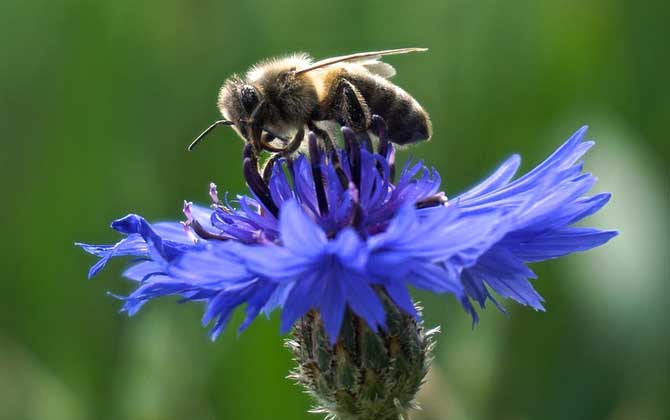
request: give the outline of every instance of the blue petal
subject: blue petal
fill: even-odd
[[[242,260],[249,271],[261,276],[282,282],[289,281],[307,271],[312,270],[315,265],[319,263],[319,256],[314,257],[302,255],[295,255],[287,249],[273,244],[265,245],[241,245],[232,247],[231,251]]]
[[[538,310],[544,310],[541,297],[534,289],[527,278],[536,278],[535,274],[510,252],[503,248],[497,246],[481,257],[476,266],[464,270],[472,279],[472,286],[476,286],[476,290],[472,293],[466,288],[469,294],[479,302],[482,307],[486,298],[491,296],[484,293],[484,281],[498,294],[506,298],[511,298],[519,303],[530,306]]]
[[[477,272],[473,270],[464,270],[462,274],[462,282],[467,296],[462,297],[461,301],[466,311],[472,315],[473,319],[473,324],[477,324],[478,318],[476,312],[469,300],[468,297],[473,299],[479,304],[481,308],[485,308],[485,304],[487,299],[491,300],[498,308],[502,312],[506,314],[506,310],[497,301],[490,293],[485,284],[483,277]]]
[[[186,253],[177,261],[169,267],[169,271],[172,276],[188,281],[199,286],[212,285],[217,285],[221,286],[248,280],[254,276],[247,268],[244,261],[239,258],[235,253],[231,251],[231,246],[227,243],[223,243],[219,245],[214,245],[204,250],[194,250]]]
[[[386,314],[383,305],[376,294],[368,283],[364,279],[357,276],[352,273],[345,272],[341,278],[345,292],[347,302],[355,313],[366,321],[369,327],[374,331],[378,331],[379,328],[386,329]]]
[[[295,254],[299,254],[314,256],[320,254],[327,242],[326,236],[322,229],[311,220],[304,212],[296,200],[290,200],[282,207],[280,215],[280,226],[282,243],[287,249]]]
[[[276,284],[268,282],[264,282],[264,284],[259,284],[258,288],[255,292],[247,301],[246,316],[244,321],[241,325],[238,330],[240,333],[245,330],[258,315],[268,303],[269,300],[273,295],[278,286]]]
[[[385,289],[389,296],[394,302],[398,307],[411,316],[418,320],[419,316],[409,293],[406,287],[402,285],[395,283],[391,283],[387,285],[386,284]]]
[[[144,261],[133,266],[127,269],[123,274],[123,276],[138,282],[142,282],[150,276],[159,273],[164,273],[165,268],[162,265],[152,261]]]
[[[461,199],[482,195],[495,190],[507,184],[514,176],[521,162],[521,157],[518,155],[514,155],[509,158],[491,175],[486,179],[460,196]]]
[[[617,235],[617,231],[602,231],[597,229],[582,227],[564,227],[544,234],[527,241],[509,246],[516,256],[526,262],[536,262],[559,257],[567,255],[574,252],[580,252],[592,249],[605,243]]]
[[[80,243],[76,243],[75,245],[82,247],[85,251],[94,255],[101,257],[89,270],[88,277],[90,279],[103,269],[109,260],[114,257],[121,256],[148,256],[149,252],[148,246],[144,240],[140,235],[130,235],[114,245],[92,245]]]
[[[216,339],[227,323],[231,315],[235,308],[245,302],[250,301],[251,309],[247,314],[247,318],[241,328],[244,329],[255,318],[263,304],[263,298],[267,298],[272,290],[260,289],[259,281],[250,281],[231,286],[224,289],[220,292],[210,301],[204,314],[202,320],[203,325],[208,324],[212,319],[217,318],[217,321],[210,333],[212,340]]]
[[[262,309],[263,314],[269,317],[270,313],[275,309],[284,305],[285,302],[295,283],[287,283],[285,284],[280,284],[274,291]]]
[[[411,274],[407,278],[408,282],[412,284],[416,288],[430,291],[436,293],[451,293],[459,297],[464,294],[463,287],[460,282],[460,273],[452,264],[437,264],[426,262],[414,264]]]
[[[360,238],[353,228],[346,228],[339,233],[335,239],[329,243],[329,252],[338,256],[341,263],[348,268],[357,271],[362,271],[366,265],[368,257],[367,246]]]
[[[338,277],[340,276],[338,268],[333,269],[320,271],[323,275],[319,281],[323,283],[323,291],[319,301],[319,308],[330,343],[334,345],[338,338],[346,307],[344,293],[342,289],[342,285]]]
[[[294,286],[285,301],[281,317],[281,333],[288,333],[296,320],[304,315],[307,311],[313,307],[319,296],[318,289],[320,282],[319,272],[306,273]]]
[[[123,256],[127,255],[140,256],[148,255],[148,248],[146,243],[140,235],[130,235],[114,245],[97,245],[81,243],[75,243],[76,246],[80,246],[83,250],[90,254],[100,257],[105,257],[108,253],[114,251],[115,256]]]
[[[140,234],[145,241],[149,246],[149,250],[157,252],[157,254],[168,262],[181,255],[182,253],[193,246],[191,245],[186,245],[172,241],[164,240],[154,231],[152,227],[143,217],[134,214],[130,214],[122,218],[117,220],[112,223],[112,228],[124,234]]]

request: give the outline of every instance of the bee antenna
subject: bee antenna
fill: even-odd
[[[220,125],[224,125],[229,126],[234,124],[233,122],[226,120],[220,120],[215,122],[202,132],[187,148],[188,151],[191,151],[216,127]]]

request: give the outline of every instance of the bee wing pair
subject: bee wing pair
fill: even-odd
[[[396,73],[394,68],[389,64],[381,62],[382,57],[388,55],[404,54],[414,52],[420,52],[427,51],[427,48],[402,48],[400,49],[395,49],[369,52],[357,53],[342,56],[334,57],[318,61],[306,67],[297,70],[296,74],[305,73],[317,69],[343,62],[359,63],[372,72],[380,75],[386,78],[390,78]]]

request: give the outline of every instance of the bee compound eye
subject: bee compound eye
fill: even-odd
[[[240,96],[242,104],[247,113],[251,113],[257,105],[259,101],[258,93],[254,87],[250,85],[243,85],[240,90]]]

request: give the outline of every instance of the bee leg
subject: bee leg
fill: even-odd
[[[269,142],[267,143],[271,142],[276,139],[276,136],[273,134],[266,131],[265,131],[262,136],[262,141]]]
[[[304,129],[301,128],[287,144],[281,151],[282,156],[288,157],[297,151],[301,145],[303,141],[304,137]]]
[[[308,124],[308,128],[323,141],[326,149],[326,156],[330,156],[337,175],[344,189],[348,188],[348,179],[341,166],[341,164],[337,149],[333,140],[328,133],[328,132],[317,127],[311,120]]]
[[[287,144],[290,140],[264,127],[263,130],[264,132],[267,136],[268,141],[270,142],[274,140],[278,140],[282,142],[283,144]]]
[[[269,186],[270,179],[272,175],[272,171],[274,166],[280,158],[285,158],[289,159],[292,154],[296,152],[302,143],[304,136],[304,130],[300,129],[295,135],[287,144],[284,148],[278,148],[268,143],[274,138],[274,135],[270,133],[266,133],[262,139],[264,150],[274,153],[265,163],[259,172],[262,176],[264,182]]]
[[[272,134],[264,132],[261,136],[260,143],[263,150],[273,153],[281,153],[286,148],[282,147],[278,147],[271,144],[271,143],[276,137]]]
[[[328,154],[335,149],[335,145],[332,139],[326,131],[321,129],[314,124],[311,120],[307,125],[308,129],[314,133],[322,142]]]
[[[361,132],[365,131],[370,127],[372,119],[370,110],[364,98],[358,89],[350,82],[343,77],[337,84],[333,93],[332,100],[332,107],[334,114],[334,119],[340,124],[350,128],[356,132]]]
[[[265,163],[262,170],[262,176],[265,183],[269,185],[270,180],[273,170],[274,166],[279,159],[283,157],[282,154],[277,153],[270,157]]]
[[[337,84],[333,96],[333,107],[335,120],[340,124],[348,127],[356,132],[358,140],[368,151],[372,151],[372,143],[367,131],[372,125],[372,116],[369,108],[364,98],[358,89],[350,82],[343,78]]]

